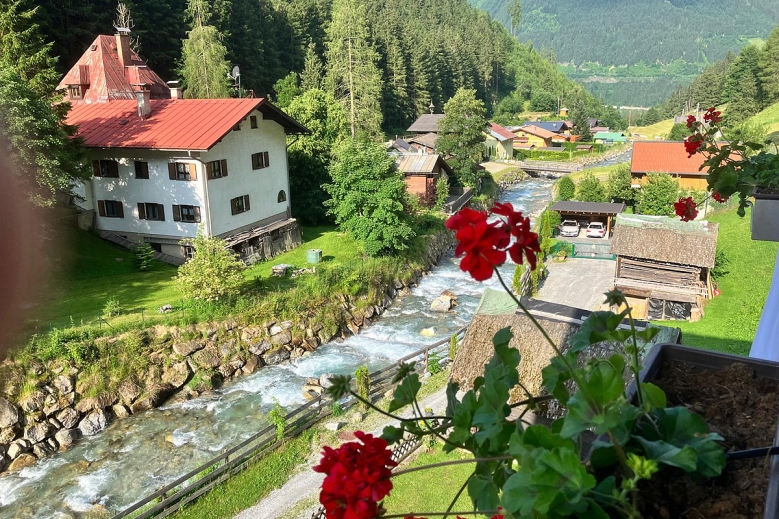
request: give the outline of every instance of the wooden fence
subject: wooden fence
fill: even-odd
[[[266,427],[244,441],[151,494],[114,516],[113,519],[129,518],[138,519],[160,518],[169,516],[234,475],[239,473],[290,439],[297,436],[331,414],[333,401],[324,395],[319,395],[285,416],[286,424],[283,437],[278,439],[274,424]],[[431,360],[448,358],[448,346],[450,339],[444,339],[399,359],[391,365],[370,374],[370,396],[372,401],[377,401],[396,385],[391,382],[402,364],[416,361],[415,372],[423,374]],[[356,404],[356,399],[349,397],[339,402],[342,408],[347,409]],[[408,444],[404,457],[414,450]],[[454,334],[462,335],[467,327],[463,327]]]

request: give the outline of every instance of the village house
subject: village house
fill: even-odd
[[[565,121],[560,121],[538,121],[531,123],[535,126],[552,132],[561,135],[571,135],[572,125]]]
[[[81,92],[84,102],[74,103],[66,122],[78,127],[78,136],[83,139],[94,175],[90,180],[76,188],[77,204],[84,212],[79,221],[86,227],[94,227],[107,239],[128,245],[147,242],[170,263],[181,263],[193,253],[183,240],[194,238],[198,232],[221,238],[248,262],[270,257],[299,244],[301,239],[296,219],[291,218],[286,140],[288,134],[303,134],[309,131],[265,99],[165,99],[160,88],[160,98],[153,98],[152,84],[131,85],[135,90],[128,100],[127,86],[117,74],[101,72],[127,70],[110,43],[112,37],[100,36],[96,41],[104,47],[84,64],[84,56],[65,77],[64,82],[74,77],[74,70],[90,81]],[[119,50],[123,47],[123,35],[115,38]],[[131,67],[145,68],[135,58]]]
[[[435,114],[431,113],[422,115],[406,130],[410,133],[419,134],[434,133],[438,133],[439,129],[438,126],[441,120],[444,116],[444,114]]]
[[[490,129],[485,132],[485,140],[484,144],[487,149],[490,156],[500,159],[513,159],[513,145],[516,135],[496,123],[490,123]]]
[[[652,172],[657,173],[666,173],[677,179],[681,189],[707,190],[707,182],[708,168],[700,169],[705,159],[701,154],[688,155],[682,142],[656,141],[635,141],[633,147],[631,166],[631,174],[633,186],[638,187],[647,182],[647,174]]]
[[[703,316],[703,301],[712,296],[711,270],[715,265],[715,257],[718,234],[718,224],[705,221],[682,222],[671,217],[617,214],[611,250],[617,257],[615,287],[626,295],[637,299],[634,305],[639,318],[646,317],[653,320],[672,319],[689,319],[696,320]]]
[[[522,149],[546,147],[551,147],[556,143],[566,142],[566,138],[562,136],[534,125],[524,125],[513,133],[519,138],[515,140],[514,148],[518,149]]]
[[[627,138],[625,137],[624,133],[620,132],[600,131],[594,133],[593,140],[595,143],[606,144],[624,143],[627,142]]]
[[[407,154],[399,154],[396,158],[396,166],[403,175],[409,194],[418,196],[422,204],[429,208],[435,205],[437,199],[436,182],[442,177],[447,179],[453,175],[453,171],[439,154],[429,154],[409,153]]]
[[[411,136],[407,140],[410,146],[410,151],[415,151],[421,153],[431,154],[436,152],[436,142],[439,134],[433,132]]]

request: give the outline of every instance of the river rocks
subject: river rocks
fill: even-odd
[[[248,348],[249,352],[255,355],[260,356],[267,352],[272,348],[272,344],[268,340],[263,339],[263,340],[259,342],[254,344],[250,344]]]
[[[0,398],[0,428],[10,427],[16,425],[19,421],[19,412],[16,406],[4,398]]]
[[[244,359],[236,358],[221,365],[217,370],[222,376],[224,378],[228,378],[234,375],[237,370],[241,369],[244,364]]]
[[[283,333],[284,330],[285,329],[278,325],[274,325],[269,328],[269,333],[272,337],[273,336]]]
[[[329,373],[324,373],[326,374],[322,374],[319,378],[319,385],[326,389],[332,386],[333,385],[331,381],[329,380],[334,377],[335,377],[335,374]]]
[[[127,405],[131,404],[140,396],[141,392],[141,388],[131,379],[127,378],[121,382],[118,388],[118,392],[120,396],[122,402]]]
[[[29,441],[22,439],[13,442],[9,445],[6,453],[8,457],[12,460],[17,459],[21,455],[30,451],[31,449],[31,445]]]
[[[8,468],[9,471],[14,472],[22,470],[24,468],[34,465],[37,461],[36,457],[30,454],[24,453],[26,454],[21,454],[13,460]]]
[[[150,387],[145,394],[140,397],[132,404],[131,409],[132,413],[135,414],[151,409],[160,405],[172,395],[175,389],[168,385],[160,385]]]
[[[43,422],[27,427],[24,432],[24,438],[35,444],[43,441],[54,434],[55,430],[49,422]]]
[[[193,353],[202,349],[206,346],[205,342],[198,340],[192,340],[187,342],[175,343],[172,348],[174,352],[179,355],[183,357],[189,356]]]
[[[270,340],[272,344],[277,345],[282,345],[287,344],[291,342],[292,338],[291,334],[287,330],[282,332],[275,335],[272,335]]]
[[[125,418],[131,415],[129,409],[125,405],[121,404],[116,404],[112,406],[112,410],[114,414],[117,418]]]
[[[346,325],[349,331],[354,335],[358,334],[360,330],[360,328],[355,322],[350,320],[351,321],[347,321]]]
[[[457,306],[457,299],[455,294],[450,291],[446,290],[431,303],[431,310],[437,312],[447,312],[456,306]]]
[[[272,365],[279,364],[284,361],[289,359],[291,355],[289,351],[286,348],[280,347],[261,356],[263,361],[267,365]]]
[[[100,410],[110,406],[117,402],[119,399],[117,394],[105,391],[104,391],[95,396],[87,397],[82,399],[76,403],[75,409],[83,414],[93,410]]]
[[[217,347],[213,344],[210,344],[203,349],[195,353],[192,358],[198,367],[205,369],[214,369],[220,366],[221,360]]]
[[[57,420],[61,423],[63,428],[70,429],[76,426],[79,420],[80,416],[79,412],[72,408],[66,408],[59,412],[56,416]]]
[[[0,445],[7,445],[11,443],[17,436],[17,431],[15,427],[8,427],[0,429]]]
[[[57,450],[58,446],[53,446],[47,442],[41,442],[33,446],[33,453],[38,459],[44,458],[52,454]]]
[[[242,375],[247,375],[255,372],[258,368],[262,366],[262,362],[260,358],[255,355],[251,355],[241,369]]]
[[[178,389],[185,385],[190,378],[192,373],[186,360],[172,365],[163,372],[162,381]]]
[[[42,409],[44,405],[45,399],[45,395],[40,390],[36,390],[19,400],[19,404],[23,411],[27,413],[33,413]]]
[[[56,433],[54,438],[60,446],[60,450],[64,450],[70,446],[76,441],[80,438],[80,429],[62,429]]]
[[[84,417],[79,424],[78,427],[84,436],[90,436],[96,434],[106,428],[110,422],[110,418],[104,410],[100,409],[91,412]]]
[[[74,391],[74,385],[72,377],[63,374],[59,376],[54,380],[52,384],[56,388],[60,395],[65,395],[70,393]]]
[[[420,334],[425,337],[433,337],[437,334],[436,333],[434,326],[429,328],[425,328],[420,331]]]

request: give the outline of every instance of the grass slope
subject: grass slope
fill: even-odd
[[[670,118],[648,126],[640,126],[630,127],[627,134],[631,135],[638,134],[644,136],[648,139],[654,139],[657,135],[663,139],[666,139],[670,132],[673,126],[673,119]]]
[[[749,209],[745,218],[739,218],[733,209],[710,216],[709,220],[720,224],[718,246],[724,253],[728,261],[726,265],[727,273],[717,280],[721,295],[709,301],[705,308],[705,317],[697,323],[672,321],[662,324],[682,328],[684,344],[732,353],[747,355],[751,346],[770,285],[779,243],[751,241]]]
[[[776,103],[771,105],[749,119],[748,122],[753,124],[764,125],[767,127],[768,137],[779,138],[779,103]]]

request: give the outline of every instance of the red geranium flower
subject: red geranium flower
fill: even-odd
[[[704,121],[709,122],[718,123],[722,121],[721,115],[721,111],[716,111],[715,107],[711,107],[706,112],[703,117]]]
[[[530,232],[530,219],[523,216],[522,211],[514,211],[513,206],[509,203],[496,203],[492,210],[493,213],[507,217],[507,223],[510,234],[514,237],[515,241],[508,249],[509,255],[516,264],[522,264],[524,255],[527,259],[532,271],[536,268],[536,253],[541,251],[537,233]]]
[[[320,501],[324,508],[327,519],[371,519],[379,513],[378,502],[388,495],[392,489],[391,470],[396,464],[391,458],[392,453],[386,441],[358,431],[354,435],[363,443],[349,442],[336,449],[324,447],[322,460],[312,470],[326,474],[320,494]]]
[[[501,265],[506,261],[506,251],[502,249],[509,243],[510,239],[505,227],[497,222],[489,223],[485,221],[466,226],[457,231],[456,238],[459,242],[455,250],[455,256],[465,255],[460,264],[461,270],[469,272],[476,281],[485,281],[493,275],[493,267]]]
[[[488,216],[486,212],[474,210],[466,207],[462,209],[446,220],[445,225],[447,229],[457,231],[466,226],[475,224],[481,222],[486,222]]]
[[[694,220],[698,213],[695,202],[690,197],[679,199],[674,205],[675,212],[677,216],[680,216],[682,221],[690,221]]]
[[[688,153],[690,157],[696,153],[703,144],[704,140],[703,136],[699,134],[693,134],[685,139],[684,142],[685,149]]]
[[[693,126],[697,121],[696,117],[692,115],[689,115],[686,123],[688,129],[691,129]]]
[[[716,192],[713,192],[711,196],[713,199],[720,203],[725,203],[729,199],[729,195],[728,197],[723,197],[720,193]]]

